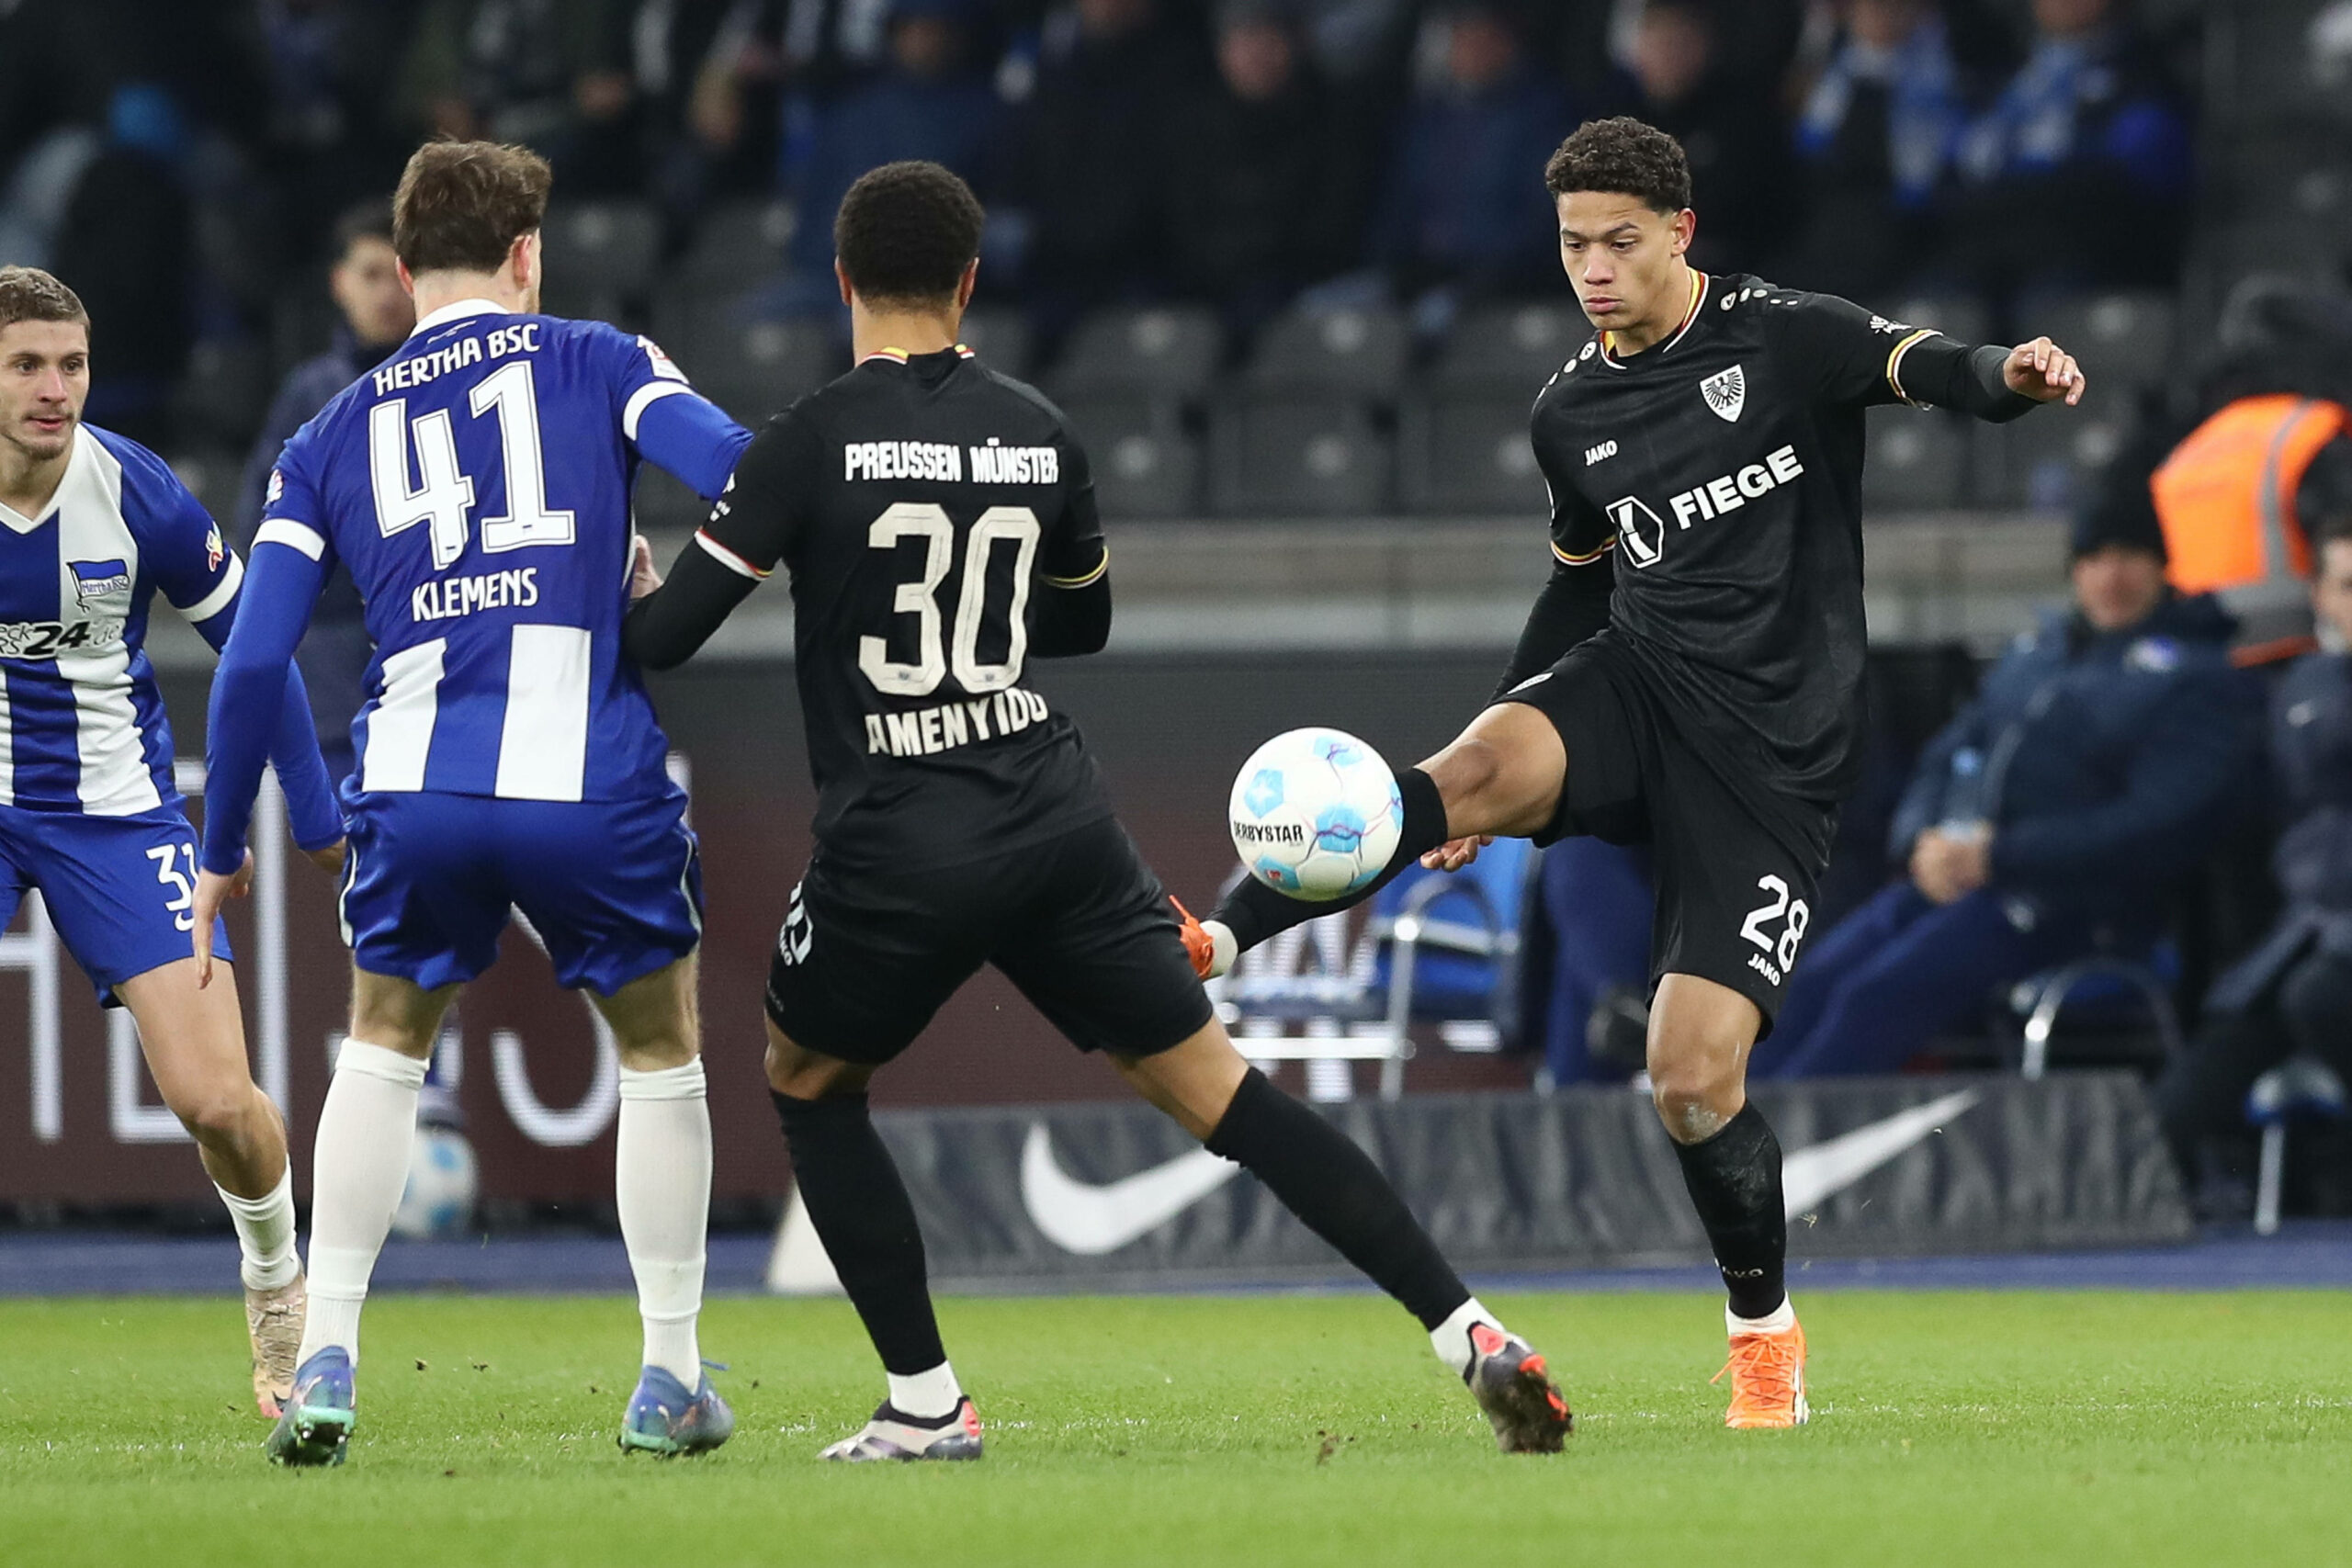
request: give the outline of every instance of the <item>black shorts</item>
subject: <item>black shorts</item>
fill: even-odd
[[[1189,961],[1165,890],[1116,819],[1105,818],[1054,839],[975,863],[909,873],[829,870],[820,852],[796,890],[771,967],[766,994],[767,1015],[794,1043],[843,1060],[877,1066],[906,1050],[949,997],[986,962],[998,967],[1076,1047],[1133,1057],[1156,1054],[1182,1043],[1210,1021],[1212,1007]]]
[[[1826,869],[1837,822],[1834,807],[1784,799],[1753,802],[1691,748],[1678,715],[1604,649],[1587,644],[1502,699],[1533,706],[1553,721],[1566,750],[1566,776],[1559,810],[1537,843],[1577,834],[1652,846],[1657,888],[1651,958],[1652,986],[1667,973],[1691,974],[1735,989],[1757,1004],[1769,1034],[1809,928],[1819,878]]]

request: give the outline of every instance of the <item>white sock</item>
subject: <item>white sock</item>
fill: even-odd
[[[1474,1323],[1484,1322],[1500,1330],[1499,1320],[1474,1296],[1468,1299],[1430,1335],[1433,1348],[1441,1359],[1459,1376],[1467,1376],[1474,1351],[1469,1330]]]
[[[1736,1337],[1746,1334],[1770,1334],[1785,1332],[1796,1325],[1792,1301],[1784,1295],[1783,1303],[1772,1313],[1761,1318],[1747,1319],[1736,1316],[1726,1306],[1725,1318],[1727,1334]]]
[[[271,1291],[290,1283],[300,1272],[300,1263],[295,1246],[296,1217],[291,1192],[290,1161],[270,1193],[259,1198],[244,1198],[215,1186],[232,1218],[241,1250],[243,1283],[250,1291]]]
[[[900,1413],[922,1420],[940,1420],[956,1412],[964,1394],[948,1361],[943,1360],[936,1368],[912,1375],[888,1374],[889,1404]]]
[[[314,1153],[314,1200],[309,1261],[309,1310],[300,1358],[305,1360],[326,1347],[341,1348],[357,1365],[359,1319],[369,1280],[409,1175],[419,1092],[427,1063],[358,1040],[346,1040],[341,1047],[320,1118]]]
[[[616,1182],[619,1221],[639,1293],[643,1328],[643,1363],[667,1371],[690,1391],[699,1386],[701,1364],[696,1331],[706,1269],[706,1243],[712,1168],[712,1146],[704,1066],[698,1059],[678,1067],[647,1072],[620,1069]]]

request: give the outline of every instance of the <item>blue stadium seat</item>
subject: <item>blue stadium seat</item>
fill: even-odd
[[[2098,472],[2114,457],[2128,434],[2131,405],[2126,400],[2098,398],[2059,417],[2045,411],[2007,423],[1977,425],[1979,469],[1976,495],[1985,504],[2050,511],[2070,510],[2086,498]]]
[[[2294,1121],[2316,1122],[2341,1121],[2346,1114],[2346,1089],[2340,1077],[2321,1060],[2299,1055],[2262,1076],[2250,1089],[2245,1108],[2248,1122],[2262,1131],[2254,1229],[2261,1235],[2273,1235],[2279,1227],[2288,1124]]]
[[[2120,291],[2027,300],[2018,310],[2019,336],[2047,335],[2074,355],[2086,371],[2093,410],[2128,411],[2138,389],[2160,383],[2173,367],[2176,310],[2170,295]]]
[[[2029,977],[2009,987],[2006,999],[2011,1023],[2019,1029],[2021,1076],[2040,1079],[2049,1068],[2056,1029],[2063,1016],[2095,1026],[2112,1038],[2119,1031],[2152,1036],[2160,1054],[2157,1065],[2180,1054],[2184,1041],[2172,995],[2180,966],[2177,952],[2165,941],[2137,958],[2098,953]],[[2098,1053],[2102,1060],[2147,1058],[2147,1051],[2128,1047],[2120,1053],[2110,1048]]]
[[[1519,400],[1522,416],[1537,393],[1592,331],[1581,310],[1572,305],[1525,304],[1476,308],[1464,313],[1448,336],[1432,373],[1436,384],[1451,392],[1476,393]]]

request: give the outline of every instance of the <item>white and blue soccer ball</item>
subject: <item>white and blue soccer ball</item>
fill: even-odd
[[[409,1239],[422,1239],[454,1236],[466,1230],[472,1217],[480,1188],[475,1153],[463,1134],[451,1127],[421,1126],[416,1130],[407,1182],[392,1219],[392,1232]]]
[[[1281,893],[1307,901],[1329,901],[1357,891],[1376,879],[1394,853],[1403,828],[1401,798],[1393,772],[1376,751],[1363,740],[1340,730],[1308,727],[1281,734],[1257,749],[1239,772],[1229,802],[1229,828],[1237,852],[1251,875]]]

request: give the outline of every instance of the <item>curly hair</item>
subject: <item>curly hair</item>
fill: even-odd
[[[978,256],[986,213],[964,180],[935,162],[900,161],[872,169],[854,183],[842,200],[834,225],[835,246],[841,266],[856,294],[867,300],[925,305],[954,299],[965,270]]]
[[[1545,187],[1555,197],[1575,191],[1594,191],[1633,196],[1661,214],[1672,214],[1690,206],[1691,192],[1690,170],[1683,148],[1674,137],[1634,118],[1620,117],[1585,122],[1556,150],[1545,167]]]

